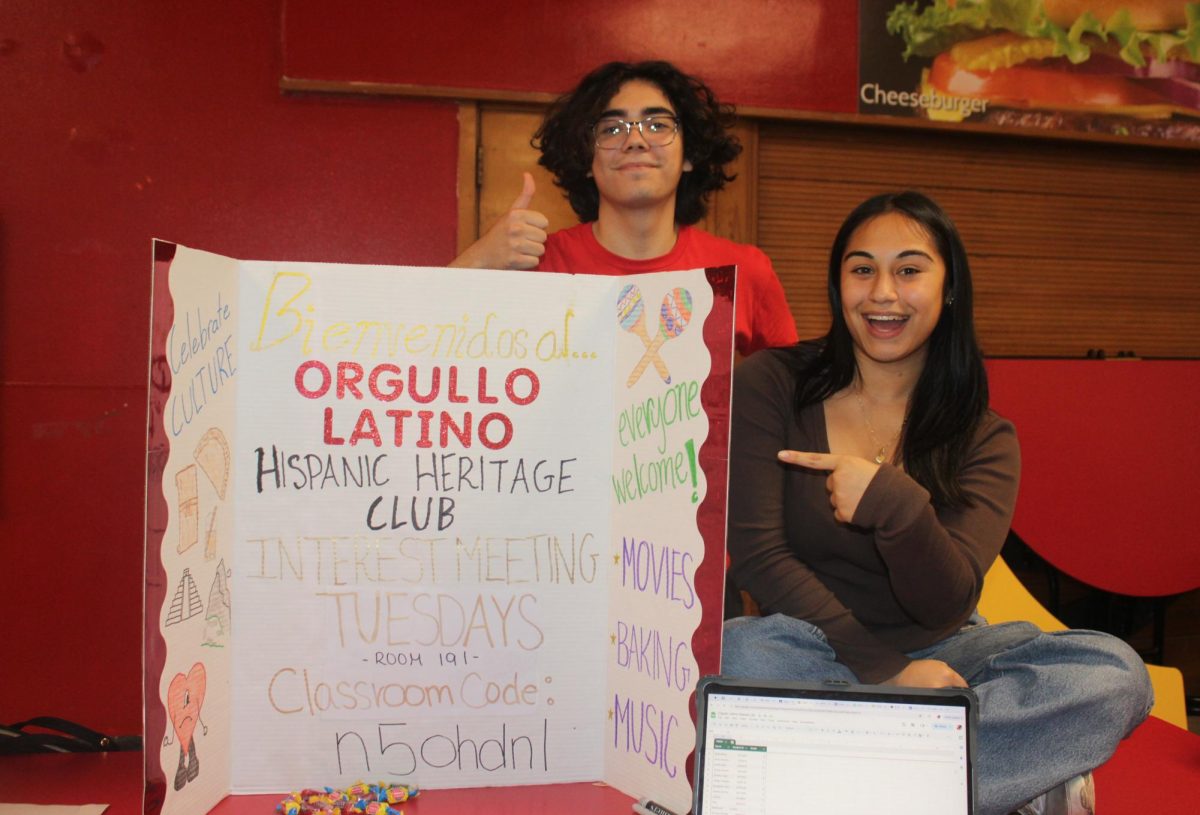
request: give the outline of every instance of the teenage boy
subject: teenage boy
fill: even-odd
[[[665,62],[607,63],[583,78],[578,87],[553,104],[533,139],[542,154],[538,162],[552,172],[582,223],[547,236],[547,217],[528,207],[534,192],[533,177],[526,172],[522,191],[507,213],[450,265],[464,267],[580,272],[618,275],[736,264],[736,348],[743,356],[764,347],[796,344],[798,335],[783,290],[767,256],[760,249],[713,236],[692,226],[705,216],[708,196],[733,178],[725,170],[742,148],[728,132],[733,110],[720,104],[706,85]]]

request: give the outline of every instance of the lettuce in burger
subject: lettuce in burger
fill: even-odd
[[[962,118],[961,111],[986,108],[985,120],[995,123],[1077,128],[1200,140],[1200,3],[1175,0],[935,0],[931,3],[903,2],[893,8],[887,20],[888,31],[905,39],[904,57],[931,57],[931,66],[924,71],[921,92],[945,101],[926,113],[934,118]],[[951,103],[955,100],[975,100],[975,107]],[[1174,117],[1176,124],[1164,127],[1161,123]]]

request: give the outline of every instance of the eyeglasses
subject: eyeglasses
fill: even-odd
[[[679,128],[678,120],[674,116],[666,114],[656,114],[639,121],[630,122],[617,118],[605,118],[598,121],[594,128],[596,147],[603,149],[616,149],[622,146],[631,132],[636,127],[646,143],[653,147],[667,146],[674,141]]]

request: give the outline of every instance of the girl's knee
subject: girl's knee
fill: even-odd
[[[1140,713],[1139,720],[1146,718],[1154,702],[1154,692],[1153,685],[1144,661],[1133,648],[1123,641],[1113,638],[1116,642],[1117,658],[1120,662],[1125,677],[1126,691],[1130,696],[1131,700],[1140,699],[1141,703],[1139,709],[1135,710],[1135,714]]]
[[[724,624],[723,633],[721,670],[723,674],[777,680],[805,678],[812,666],[832,662],[835,658],[820,630],[808,623],[788,616],[776,614],[765,618],[753,617],[734,618]]]
[[[757,638],[753,630],[756,617],[738,617],[725,622],[723,628],[721,655],[721,669],[724,674],[740,675],[746,672],[746,668],[752,664]]]
[[[1117,637],[1097,632],[1075,632],[1088,635],[1087,643],[1092,653],[1091,662],[1100,668],[1104,679],[1101,687],[1113,706],[1123,706],[1135,724],[1145,718],[1153,704],[1154,698],[1153,687],[1144,661],[1130,645]]]

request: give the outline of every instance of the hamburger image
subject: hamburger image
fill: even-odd
[[[1055,128],[1200,141],[1200,3],[1177,0],[934,0],[930,2],[901,2],[892,8],[886,20],[887,32],[904,38],[904,60],[914,57],[931,59],[915,95],[923,114],[932,119],[981,121],[993,124]]]

